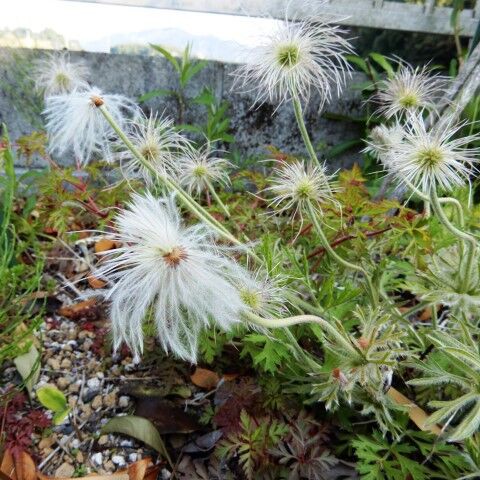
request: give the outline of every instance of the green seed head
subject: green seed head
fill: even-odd
[[[66,91],[68,91],[70,87],[71,82],[69,76],[62,72],[59,72],[55,77],[55,81],[58,86],[62,89]]]
[[[417,157],[417,161],[422,165],[426,167],[434,167],[441,163],[443,159],[443,155],[441,150],[435,147],[426,147],[418,153]]]
[[[294,45],[284,45],[279,48],[277,52],[277,58],[279,63],[282,67],[291,68],[295,66],[298,62],[300,57],[300,52],[298,47]]]
[[[311,182],[306,179],[297,184],[295,193],[299,199],[306,200],[313,198],[314,194],[314,189],[311,183]]]
[[[411,92],[406,92],[399,98],[399,103],[402,107],[406,109],[410,109],[418,107],[420,104],[419,99],[417,95]]]
[[[208,172],[207,168],[203,165],[198,165],[193,169],[192,174],[193,176],[197,178],[202,178],[206,176],[207,176]]]
[[[251,308],[252,310],[257,311],[260,309],[262,302],[262,297],[260,292],[254,291],[246,288],[240,289],[240,297],[243,303],[247,306]]]
[[[146,143],[140,148],[140,152],[145,159],[149,161],[154,161],[158,158],[160,154],[160,150],[157,144],[153,143]]]

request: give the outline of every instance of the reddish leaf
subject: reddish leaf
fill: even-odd
[[[98,306],[95,299],[91,298],[72,305],[68,305],[63,307],[58,310],[58,314],[70,319],[90,318],[90,319],[98,317]]]

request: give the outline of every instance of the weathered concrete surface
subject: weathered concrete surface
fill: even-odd
[[[266,145],[273,145],[282,150],[291,153],[305,152],[291,106],[285,104],[274,113],[275,107],[269,104],[252,109],[253,95],[232,90],[234,66],[212,62],[193,79],[185,94],[190,97],[196,96],[205,86],[213,87],[218,96],[230,101],[231,132],[236,138],[235,148],[243,155],[264,154]],[[170,64],[160,56],[144,56],[79,52],[71,52],[72,61],[81,58],[86,62],[91,72],[90,82],[107,93],[120,93],[134,99],[146,92],[156,89],[173,89],[177,84],[176,74]],[[8,126],[12,139],[41,128],[43,120],[40,114],[42,107],[42,99],[34,95],[31,63],[47,53],[42,51],[0,49],[0,121]],[[362,132],[358,124],[352,122],[328,120],[318,114],[318,100],[314,95],[306,112],[307,127],[315,144],[330,147],[347,140],[358,139]],[[328,105],[327,111],[335,114],[355,116],[359,114],[361,103],[359,92],[352,89],[352,84],[366,80],[360,73],[354,75],[343,95]],[[176,116],[177,110],[175,101],[167,97],[158,97],[148,102],[144,107]],[[205,109],[199,105],[187,109],[185,123],[201,123],[207,120]],[[358,153],[354,151],[336,159],[335,166],[346,166],[359,159]],[[34,160],[33,166],[40,166],[38,160]],[[62,163],[73,161],[68,159],[61,159]]]

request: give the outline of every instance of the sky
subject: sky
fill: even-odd
[[[24,27],[36,32],[51,28],[66,39],[79,41],[84,50],[108,51],[111,45],[109,37],[127,33],[133,36],[137,32],[177,28],[184,30],[193,36],[213,36],[221,40],[235,42],[241,45],[252,45],[258,42],[258,32],[266,32],[274,26],[273,20],[233,16],[126,6],[107,5],[61,0],[1,0],[2,12],[0,19],[0,29]]]

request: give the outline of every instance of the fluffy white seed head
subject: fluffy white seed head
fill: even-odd
[[[380,83],[378,92],[372,99],[379,104],[376,113],[390,118],[397,116],[416,114],[425,110],[432,112],[436,111],[438,101],[445,91],[448,83],[447,78],[436,74],[429,74],[428,67],[418,67],[414,68],[408,64],[402,63],[399,68],[394,77],[386,80]]]
[[[147,117],[143,114],[128,124],[128,137],[150,167],[145,166],[119,139],[116,143],[116,157],[121,164],[122,170],[127,178],[142,177],[148,185],[154,184],[156,175],[172,175],[176,167],[177,158],[187,153],[191,148],[188,140],[175,130],[173,119],[164,116],[158,117],[155,113]]]
[[[266,318],[279,316],[285,313],[286,309],[285,304],[285,293],[286,289],[282,285],[282,279],[279,277],[271,277],[263,270],[258,270],[254,275],[243,277],[238,285],[240,296],[246,310]]]
[[[119,248],[108,252],[97,274],[105,277],[114,284],[107,297],[111,300],[111,317],[115,348],[125,341],[137,357],[141,354],[143,345],[143,324],[149,316],[156,327],[159,341],[165,350],[191,362],[196,362],[198,338],[201,329],[214,324],[226,330],[239,320],[241,311],[244,306],[234,282],[244,275],[243,270],[215,244],[210,231],[204,225],[183,226],[173,198],[157,199],[148,193],[144,196],[134,195],[132,202],[117,217],[115,222],[117,234],[112,237],[123,245]]]
[[[373,157],[382,162],[386,169],[388,169],[390,165],[389,160],[392,147],[402,141],[405,134],[403,127],[397,123],[390,127],[382,124],[375,127],[370,132],[367,142],[367,147],[362,151],[371,154]]]
[[[68,94],[51,96],[46,99],[46,107],[43,113],[46,117],[46,127],[49,139],[49,152],[61,155],[72,151],[80,163],[87,164],[94,155],[100,155],[109,162],[112,158],[112,139],[114,132],[99,110],[100,106],[104,105],[120,128],[125,128],[127,113],[137,113],[137,107],[132,101],[121,95],[103,95],[98,88],[90,88],[86,90],[76,90]]]
[[[225,186],[230,183],[228,172],[229,162],[225,159],[218,157],[216,152],[211,152],[208,144],[197,150],[191,150],[184,152],[183,156],[178,159],[177,166],[177,174],[181,184],[190,193],[194,193],[199,194],[209,188],[209,184],[219,184]]]
[[[353,50],[348,41],[342,37],[343,31],[324,18],[313,16],[309,20],[299,21],[286,19],[278,24],[273,32],[263,37],[260,44],[248,53],[245,64],[235,71],[236,83],[241,85],[244,90],[256,92],[256,103],[270,102],[280,104],[296,95],[303,100],[308,100],[312,91],[318,91],[321,106],[330,100],[334,91],[340,94],[351,68],[343,56]]]
[[[309,202],[321,213],[321,205],[327,203],[336,204],[333,194],[336,188],[335,184],[330,181],[332,177],[328,175],[324,166],[312,166],[299,161],[295,161],[291,163],[281,162],[280,167],[274,168],[273,175],[272,185],[264,190],[274,195],[270,203],[272,207],[280,212],[289,211],[293,210],[293,216],[298,212],[302,212]]]
[[[390,172],[401,182],[412,184],[427,195],[435,187],[449,192],[455,187],[464,186],[474,168],[480,149],[470,146],[480,140],[480,134],[457,136],[466,123],[457,123],[453,116],[444,117],[428,131],[422,116],[414,116],[405,127],[404,139],[392,145],[389,156],[388,163]]]
[[[69,93],[75,90],[88,89],[87,79],[90,71],[82,60],[72,62],[67,51],[62,53],[48,54],[47,57],[36,61],[34,65],[33,75],[36,89],[44,94],[45,97]]]

